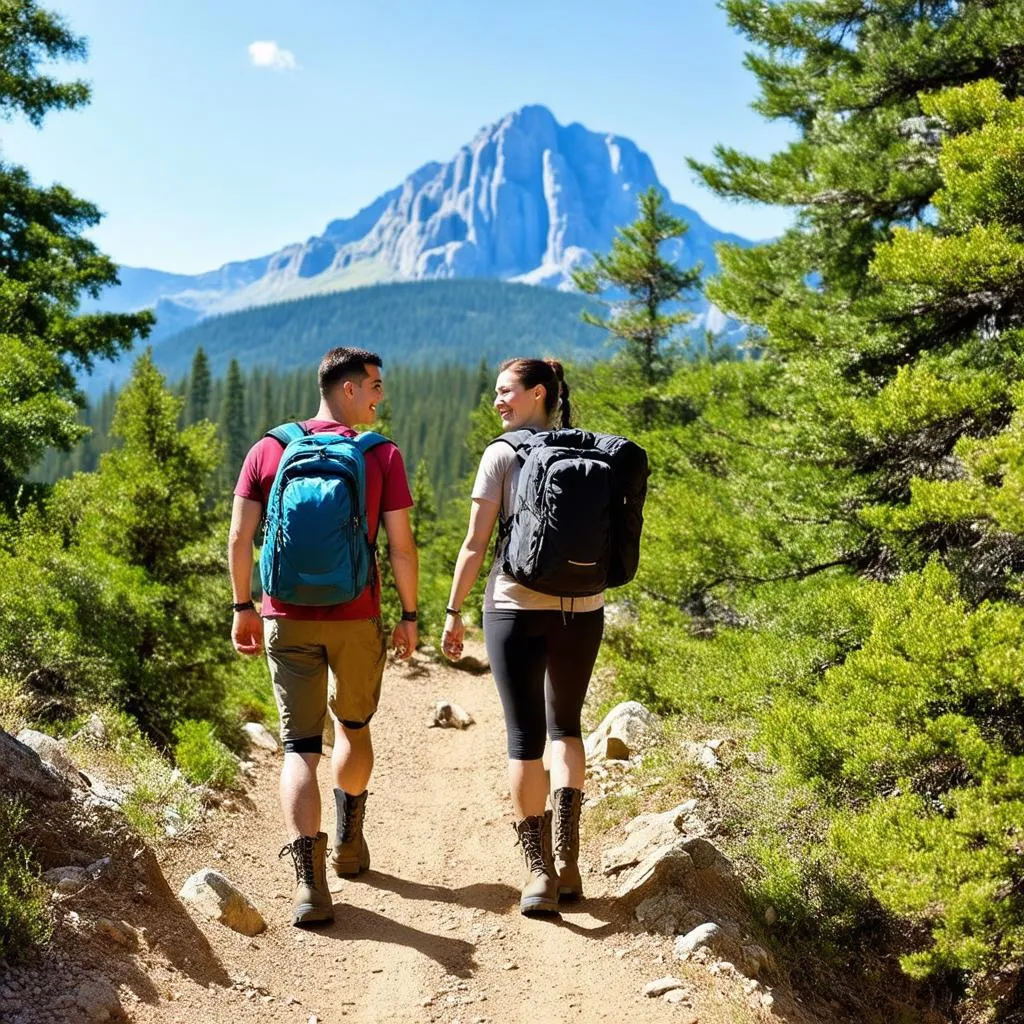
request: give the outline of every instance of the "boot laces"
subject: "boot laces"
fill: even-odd
[[[284,846],[279,853],[279,859],[287,854],[291,855],[295,867],[297,880],[309,886],[315,885],[313,856],[313,841],[312,837],[300,836],[292,843]]]
[[[347,843],[352,841],[360,834],[361,830],[364,813],[364,806],[362,802],[346,806],[342,838],[342,842]]]
[[[518,843],[522,848],[528,865],[531,872],[537,874],[545,873],[545,863],[542,838],[540,830],[525,829],[518,832]]]
[[[572,818],[573,802],[573,795],[571,791],[563,791],[559,796],[559,801],[555,818],[555,846],[560,849],[567,848],[572,845],[573,822]]]

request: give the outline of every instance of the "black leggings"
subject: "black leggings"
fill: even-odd
[[[554,739],[581,738],[581,712],[603,633],[604,613],[603,608],[596,611],[564,615],[556,610],[501,610],[484,612],[484,630],[487,652],[504,710],[509,759],[532,760],[542,758],[546,735]]]

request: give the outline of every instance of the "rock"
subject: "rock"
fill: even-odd
[[[741,946],[742,959],[742,969],[744,974],[751,978],[755,978],[772,967],[772,959],[770,953],[757,943],[748,943]]]
[[[610,875],[637,864],[655,848],[676,842],[689,817],[691,805],[695,806],[696,801],[688,801],[678,807],[660,814],[642,814],[631,820],[625,827],[628,838],[622,845],[602,852],[602,870],[605,875]]]
[[[670,1004],[676,1004],[684,1002],[688,997],[688,993],[685,989],[677,988],[666,992],[663,997],[663,1001]]]
[[[465,729],[474,723],[473,717],[464,709],[455,703],[447,701],[438,701],[435,706],[430,727],[435,727]]]
[[[95,925],[96,932],[108,938],[117,944],[126,948],[133,949],[138,948],[140,944],[140,937],[138,931],[129,923],[122,921],[117,922],[108,918],[101,918],[96,920]]]
[[[84,803],[87,808],[102,807],[110,809],[119,809],[127,802],[129,794],[125,789],[111,785],[97,777],[82,776],[88,781],[89,789],[84,795]]]
[[[676,960],[685,960],[702,949],[708,950],[720,958],[728,960],[738,959],[739,950],[736,944],[719,925],[713,922],[707,922],[676,938],[674,946],[674,955]]]
[[[778,915],[777,911],[774,907],[769,905],[764,910],[763,918],[766,924],[770,926],[775,924],[778,919]]]
[[[670,889],[647,898],[636,906],[634,916],[647,932],[669,936],[674,936],[683,930],[684,921],[688,913],[688,903],[680,893]]]
[[[266,750],[276,752],[279,748],[278,739],[260,722],[247,722],[243,727],[243,731],[253,746]]]
[[[77,739],[85,740],[101,747],[107,743],[108,736],[107,727],[98,713],[93,712],[75,735]]]
[[[657,848],[627,874],[616,893],[617,898],[634,897],[645,898],[666,887],[684,882],[694,870],[692,860],[679,843]]]
[[[711,771],[717,771],[721,769],[722,765],[716,754],[711,748],[705,746],[701,748],[699,756],[699,762],[702,766]]]
[[[483,674],[490,671],[490,667],[489,663],[486,659],[477,657],[472,655],[464,654],[461,658],[451,663],[454,668],[474,674]]]
[[[92,876],[86,868],[68,865],[51,869],[43,873],[43,880],[54,887],[55,891],[62,894],[73,894],[79,891],[92,880]]]
[[[211,869],[203,869],[186,880],[179,894],[180,899],[194,907],[207,918],[215,920],[236,931],[249,936],[254,936],[265,930],[266,924],[261,914],[238,888],[222,874]]]
[[[60,741],[44,733],[30,729],[22,729],[17,736],[17,740],[36,752],[40,758],[55,770],[73,787],[80,788],[85,784],[77,767],[65,750]]]
[[[610,711],[595,731],[588,736],[585,742],[585,751],[588,759],[607,757],[609,737],[615,740],[611,747],[617,759],[627,759],[643,751],[657,739],[660,727],[660,719],[638,702],[628,701],[618,705]]]
[[[70,788],[65,777],[45,763],[36,752],[0,728],[0,788],[15,790],[27,790],[47,799],[66,799]]]
[[[619,737],[610,735],[603,738],[598,747],[598,754],[605,760],[617,760],[624,761],[629,760],[632,755],[629,746]]]
[[[690,855],[697,870],[705,870],[711,867],[721,855],[715,846],[706,839],[699,837],[693,837],[684,842],[683,847]]]
[[[664,977],[651,982],[645,986],[643,991],[644,995],[652,998],[661,996],[671,991],[683,989],[687,988],[682,980],[672,977]]]
[[[83,1010],[88,1018],[95,1021],[105,1021],[122,1015],[122,1010],[117,992],[111,984],[103,979],[94,979],[83,982],[79,987],[76,994],[76,1002],[78,1007]]]

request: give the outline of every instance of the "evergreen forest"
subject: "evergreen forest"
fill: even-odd
[[[1024,53],[1024,0],[722,0],[730,22],[750,43],[746,64],[759,83],[758,113],[793,128],[794,141],[765,159],[723,146],[692,168],[716,196],[791,209],[793,225],[777,239],[751,248],[723,247],[706,295],[749,332],[745,350],[684,352],[685,318],[678,305],[698,284],[696,276],[659,258],[660,244],[686,230],[651,192],[639,200],[636,222],[576,277],[582,292],[616,301],[587,307],[587,329],[612,342],[605,358],[567,366],[577,421],[589,429],[627,434],[646,448],[652,465],[638,578],[613,594],[603,657],[618,697],[634,697],[671,719],[658,777],[667,794],[685,770],[672,745],[690,736],[731,735],[745,752],[722,777],[701,777],[756,919],[788,975],[835,992],[845,1012],[866,1020],[899,1020],[888,998],[936,1008],[953,1021],[1017,1021],[1024,1002]],[[102,706],[129,749],[195,768],[194,750],[237,748],[240,722],[273,714],[260,665],[235,659],[227,637],[226,496],[247,443],[270,422],[312,410],[310,373],[241,359],[216,320],[196,328],[190,366],[176,365],[170,384],[148,352],[136,358],[130,382],[82,415],[78,373],[144,346],[149,314],[81,314],[78,300],[113,282],[117,268],[84,237],[99,211],[64,188],[38,186],[4,154],[0,183],[0,727],[32,721],[64,733]],[[385,367],[391,422],[415,481],[422,642],[435,644],[467,514],[469,484],[479,453],[500,427],[490,407],[494,354],[477,351],[470,369]],[[0,75],[0,114],[40,123],[48,111],[86,103],[84,83],[48,77],[45,62],[81,57],[83,42],[31,0],[18,0],[2,14],[15,28],[0,39],[18,76]],[[14,907],[32,880],[0,871],[0,911]],[[845,973],[863,976],[874,1003],[835,981]],[[889,985],[888,963],[899,964],[902,990]]]

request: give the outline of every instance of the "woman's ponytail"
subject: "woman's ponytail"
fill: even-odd
[[[565,380],[563,366],[559,361],[552,359],[544,360],[554,372],[557,384],[558,408],[560,416],[560,427],[565,428],[571,426],[571,407],[569,395],[569,387]]]

